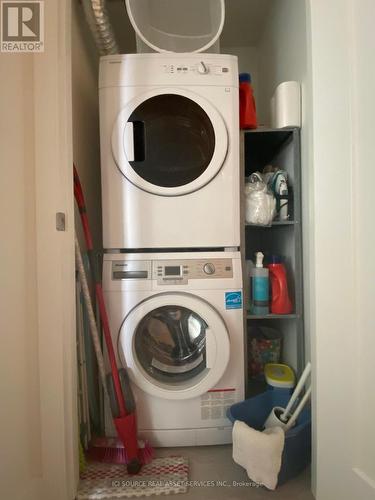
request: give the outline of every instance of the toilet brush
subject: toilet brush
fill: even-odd
[[[311,364],[312,363],[308,362],[303,372],[293,393],[289,401],[287,406],[283,412],[280,416],[281,421],[283,422],[287,422],[288,418],[288,413],[289,415],[293,406],[304,386],[307,379],[311,372]]]
[[[283,428],[285,432],[291,428],[295,423],[298,417],[309,398],[311,394],[311,386],[307,389],[305,394],[299,402],[299,404],[292,414],[293,407],[297,401],[299,396],[302,391],[307,379],[311,372],[311,363],[308,362],[291,397],[285,409],[281,407],[273,407],[265,422],[264,427],[268,428],[277,426]]]
[[[297,407],[289,419],[290,420],[287,420],[285,428],[284,427],[285,432],[289,430],[295,423],[297,419],[311,395],[311,385],[306,391],[303,397],[299,403]]]

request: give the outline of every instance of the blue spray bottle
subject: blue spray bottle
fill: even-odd
[[[263,267],[264,254],[260,252],[255,253],[256,261],[255,267],[252,268],[251,273],[251,314],[258,315],[265,315],[269,314],[269,270]]]

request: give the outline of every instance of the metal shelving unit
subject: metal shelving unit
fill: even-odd
[[[253,320],[260,319],[264,320],[271,319],[269,320],[276,319],[296,319],[300,317],[300,315],[296,314],[287,314],[283,315],[279,314],[257,315],[253,315],[248,313],[247,315],[247,319],[255,319]]]
[[[253,325],[272,326],[282,333],[283,343],[282,360],[293,367],[298,377],[304,367],[304,328],[303,303],[302,236],[301,177],[300,142],[300,132],[298,128],[275,129],[266,128],[242,132],[242,152],[244,176],[249,176],[253,171],[261,170],[269,164],[279,167],[288,172],[288,184],[290,196],[289,205],[289,213],[290,219],[286,221],[274,221],[270,227],[258,226],[245,223],[242,210],[243,224],[242,242],[243,254],[243,259],[253,259],[255,251],[261,251],[266,254],[277,254],[283,256],[287,271],[289,289],[294,306],[293,314],[279,315],[254,316],[245,309],[245,319],[248,329]],[[248,380],[248,395],[258,393],[262,382]],[[244,297],[248,304],[249,297]]]
[[[286,226],[293,225],[298,223],[298,221],[290,220],[281,221],[273,221],[271,226],[261,226],[253,224],[245,223],[245,226],[247,226],[255,228],[262,228],[264,229],[271,228],[279,226]]]

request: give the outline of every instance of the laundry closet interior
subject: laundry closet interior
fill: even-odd
[[[274,362],[290,366],[297,380],[310,357],[309,330],[305,315],[308,308],[304,292],[309,275],[303,247],[308,235],[308,140],[309,121],[305,97],[308,80],[308,40],[305,2],[300,0],[226,0],[224,26],[215,47],[201,53],[154,53],[137,37],[122,0],[106,0],[106,10],[120,52],[101,59],[87,20],[87,0],[72,0],[72,67],[73,157],[84,193],[92,235],[95,264],[100,271],[117,364],[126,366],[134,394],[139,433],[155,447],[211,445],[231,443],[232,425],[226,412],[231,405],[264,392],[267,388],[259,363]],[[288,182],[287,215],[264,224],[246,222],[245,181],[269,165],[286,173]],[[273,314],[268,304],[263,313],[251,309],[250,258],[255,263],[257,252],[283,263],[290,302],[288,310]],[[109,408],[105,408],[94,351],[86,348],[88,401],[79,401],[80,411],[91,411],[91,434],[103,432],[116,436]],[[281,82],[299,82],[301,91],[301,123],[275,128],[271,114],[271,99]],[[238,73],[250,73],[256,105],[258,128],[239,131],[237,94]],[[76,207],[76,227],[85,267],[87,259],[79,211]],[[83,330],[89,329],[82,298],[77,298],[77,316]],[[188,333],[189,339],[177,340],[179,329]],[[178,159],[181,168],[177,173],[169,163]],[[173,115],[179,116],[174,124],[164,124]],[[234,58],[223,59],[225,54],[238,57],[238,69]],[[122,57],[137,53],[143,43],[144,54]],[[77,283],[78,297],[83,292]]]

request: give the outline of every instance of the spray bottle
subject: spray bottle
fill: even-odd
[[[255,253],[256,259],[256,265],[251,270],[251,314],[258,315],[265,315],[269,314],[269,270],[263,267],[264,254],[260,252]]]
[[[276,208],[278,215],[278,219],[281,221],[289,219],[289,211],[288,202],[289,198],[287,178],[287,174],[284,170],[279,170],[274,173],[269,182],[270,187],[274,194],[276,199]]]

